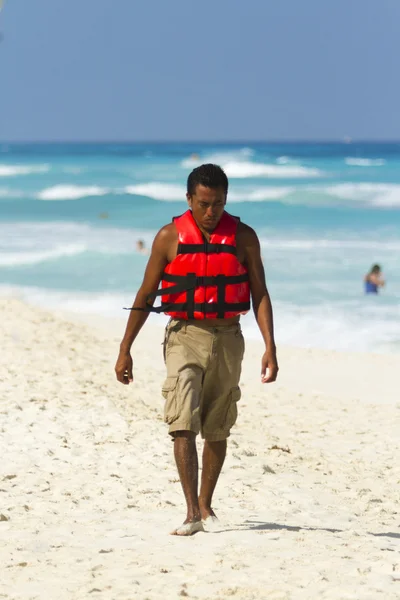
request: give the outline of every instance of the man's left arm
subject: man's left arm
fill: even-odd
[[[257,323],[265,343],[266,350],[262,358],[261,379],[263,383],[270,383],[275,381],[279,371],[276,353],[276,347],[274,338],[273,315],[272,305],[266,283],[264,269],[261,256],[259,239],[257,235],[253,229],[241,223],[241,238],[245,255],[245,265],[248,270],[253,308]]]

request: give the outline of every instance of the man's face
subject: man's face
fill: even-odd
[[[215,189],[206,187],[200,184],[196,186],[195,194],[191,195],[187,194],[187,200],[190,208],[191,208],[193,216],[200,228],[204,229],[207,232],[212,232],[218,224],[223,214],[226,202],[226,194],[223,188],[221,187]]]

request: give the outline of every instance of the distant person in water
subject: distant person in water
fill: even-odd
[[[145,244],[143,240],[139,239],[136,243],[136,251],[141,254],[148,255],[148,250],[145,246]]]
[[[378,294],[378,288],[384,286],[385,282],[383,278],[380,265],[376,264],[372,266],[370,272],[366,274],[364,278],[365,292],[367,294]]]

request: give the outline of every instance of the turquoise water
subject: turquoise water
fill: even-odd
[[[142,278],[146,257],[135,253],[135,241],[140,238],[149,246],[157,230],[186,209],[185,186],[187,175],[194,166],[203,162],[216,162],[225,168],[230,180],[228,210],[255,228],[260,238],[268,283],[274,306],[277,342],[292,345],[375,351],[400,351],[400,144],[241,144],[0,144],[0,292],[12,294],[42,305],[126,318],[121,308],[130,304]],[[378,297],[363,296],[362,277],[375,261],[382,265],[388,285]],[[257,335],[253,316],[248,314],[242,322],[248,335]]]

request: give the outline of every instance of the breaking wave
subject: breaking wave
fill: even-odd
[[[158,200],[175,201],[184,200],[186,193],[186,187],[175,184],[153,182],[134,185],[126,186],[123,191],[128,194],[141,195]]]
[[[88,186],[66,185],[60,184],[44,189],[37,194],[37,198],[41,200],[64,200],[79,199],[85,197],[106,195],[111,190],[98,186]]]
[[[286,156],[278,157],[275,164],[254,162],[249,159],[254,155],[254,151],[250,148],[243,148],[236,151],[216,153],[204,156],[194,155],[182,161],[181,166],[185,168],[193,168],[204,163],[212,163],[220,165],[225,171],[228,177],[233,178],[249,178],[253,177],[270,178],[290,178],[294,179],[301,178],[311,178],[323,176],[325,174],[318,169],[299,165]]]
[[[48,164],[36,165],[14,165],[0,164],[0,177],[12,177],[24,175],[36,174],[48,172],[50,170],[50,166]]]
[[[13,266],[32,265],[67,256],[74,256],[83,253],[86,249],[85,245],[75,244],[68,244],[66,245],[60,245],[50,250],[43,251],[21,252],[13,252],[5,254],[0,253],[0,266]]]
[[[355,158],[349,157],[345,159],[346,164],[350,166],[360,166],[364,167],[377,166],[381,166],[385,165],[386,161],[383,159],[375,159],[359,158]]]
[[[320,188],[321,191],[329,196],[345,200],[355,201],[369,206],[385,208],[391,208],[400,207],[400,184],[356,183],[344,183]]]

